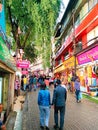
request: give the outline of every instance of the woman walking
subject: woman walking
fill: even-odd
[[[77,104],[79,102],[81,102],[80,97],[80,81],[78,76],[75,81],[74,85],[76,97]]]

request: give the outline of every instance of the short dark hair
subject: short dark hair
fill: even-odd
[[[46,84],[44,83],[40,85],[41,89],[45,89],[46,88]]]
[[[59,79],[57,79],[56,83],[59,84],[61,84],[61,80]]]

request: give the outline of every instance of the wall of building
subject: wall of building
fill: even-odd
[[[98,40],[97,31],[98,33],[98,1],[96,0],[91,0],[87,1],[83,1],[79,2],[80,1],[75,2],[72,6],[72,4],[70,0],[71,7],[69,4],[68,7],[69,7],[65,13],[60,23],[62,27],[62,31],[58,38],[56,37],[57,42],[60,38],[61,44],[60,45],[60,49],[56,52],[55,62],[55,64],[56,62],[54,71],[55,75],[60,74],[66,71],[66,69],[60,72],[55,72],[58,65],[62,63],[63,64],[75,54],[75,58],[77,59],[77,57],[76,55],[83,53],[86,51],[90,50],[95,47],[93,46],[95,45],[97,40]],[[76,66],[76,73],[79,75],[85,74],[85,72],[78,68],[79,66],[77,61],[77,65],[75,62],[74,66],[73,64],[74,70]],[[81,80],[81,85],[85,84],[85,82],[83,78],[82,80],[82,76],[80,76]],[[90,80],[88,81],[92,83],[88,85],[92,85],[93,80]],[[78,46],[82,44],[82,46],[80,47]],[[95,61],[95,63],[97,59],[96,59],[92,61]],[[67,56],[66,53],[66,52],[68,52]],[[96,50],[98,51],[98,47]],[[90,60],[88,63],[91,62]],[[74,12],[71,11],[74,10]],[[87,91],[86,88],[85,91]],[[59,66],[58,69],[59,71]],[[91,67],[86,67],[89,68]],[[81,72],[78,71],[80,70]],[[70,68],[69,66],[68,68]],[[92,66],[91,68],[93,68]],[[93,65],[94,67],[94,64]],[[66,65],[65,66],[66,68]],[[85,85],[84,86],[85,88]]]

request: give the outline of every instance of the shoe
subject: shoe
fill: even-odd
[[[63,128],[59,128],[59,130],[63,130]]]
[[[44,126],[40,126],[41,129],[44,130]]]
[[[49,127],[46,126],[46,130],[49,130]]]
[[[58,125],[54,125],[54,129],[55,129],[59,128]]]
[[[77,103],[81,102],[81,100],[77,100]]]
[[[79,100],[77,100],[77,103],[79,103]]]

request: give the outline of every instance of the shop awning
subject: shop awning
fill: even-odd
[[[1,36],[0,37],[0,62],[4,63],[4,64],[12,70],[16,71],[16,63],[14,59],[10,53],[10,51],[7,47],[5,42]]]

